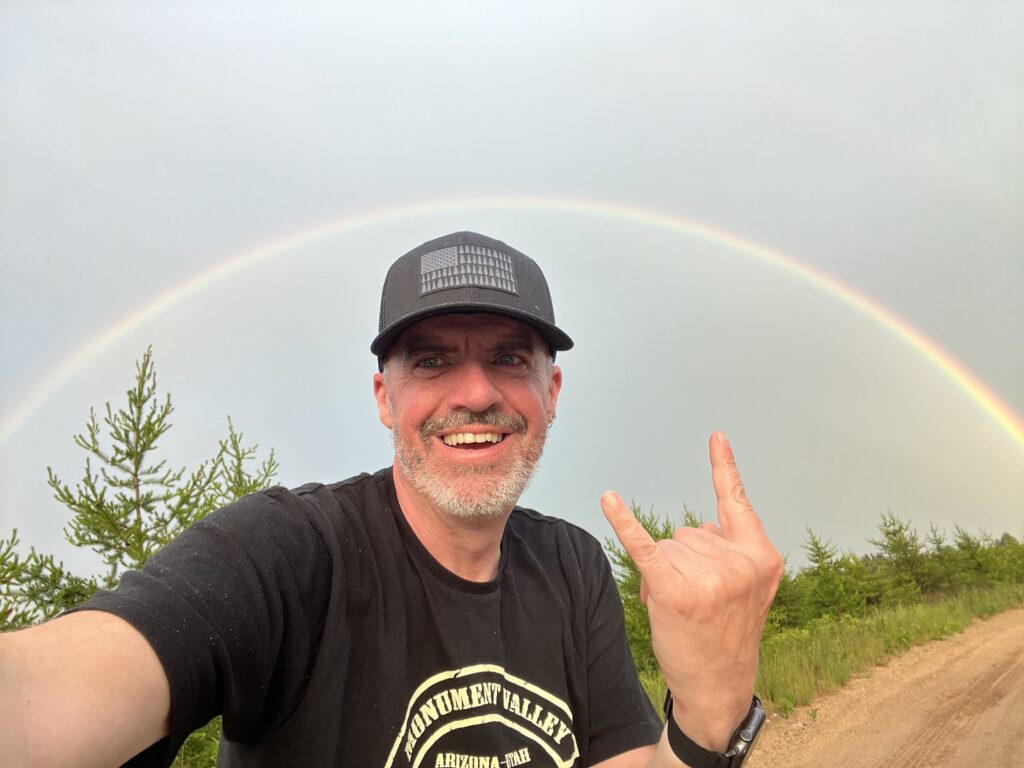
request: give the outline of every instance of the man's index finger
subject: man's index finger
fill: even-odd
[[[642,526],[618,494],[612,491],[606,491],[601,498],[602,509],[624,549],[633,560],[642,576],[649,581],[656,579],[662,570],[670,567],[653,538]]]

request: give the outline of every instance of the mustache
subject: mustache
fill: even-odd
[[[426,421],[419,430],[421,439],[425,441],[438,435],[442,432],[464,427],[477,425],[482,426],[495,427],[504,432],[517,433],[524,433],[527,428],[527,422],[521,415],[513,413],[504,413],[493,410],[478,412],[467,410],[458,410],[450,413],[440,419]]]

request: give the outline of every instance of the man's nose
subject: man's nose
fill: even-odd
[[[461,408],[476,412],[483,412],[497,404],[501,398],[501,393],[495,385],[486,366],[478,362],[472,361],[467,361],[459,366],[450,395],[452,409]]]

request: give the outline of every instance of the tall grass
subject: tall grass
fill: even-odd
[[[822,618],[812,621],[807,627],[783,630],[763,640],[756,688],[764,701],[785,715],[795,706],[810,704],[815,696],[838,689],[854,676],[862,674],[912,646],[943,638],[964,630],[975,618],[988,616],[1024,604],[1024,584],[999,584],[983,590],[971,590],[935,603],[919,603],[882,609],[861,617]]]

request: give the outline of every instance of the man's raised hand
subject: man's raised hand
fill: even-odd
[[[769,540],[745,492],[729,443],[721,432],[715,432],[710,439],[712,478],[717,498],[718,525],[706,522],[699,528],[679,528],[671,539],[655,542],[615,492],[606,492],[601,499],[602,507],[619,540],[641,573],[641,594],[649,613],[653,648],[674,702],[673,716],[685,734],[704,747],[721,752],[750,707],[756,673],[760,636],[783,569],[783,560]]]

